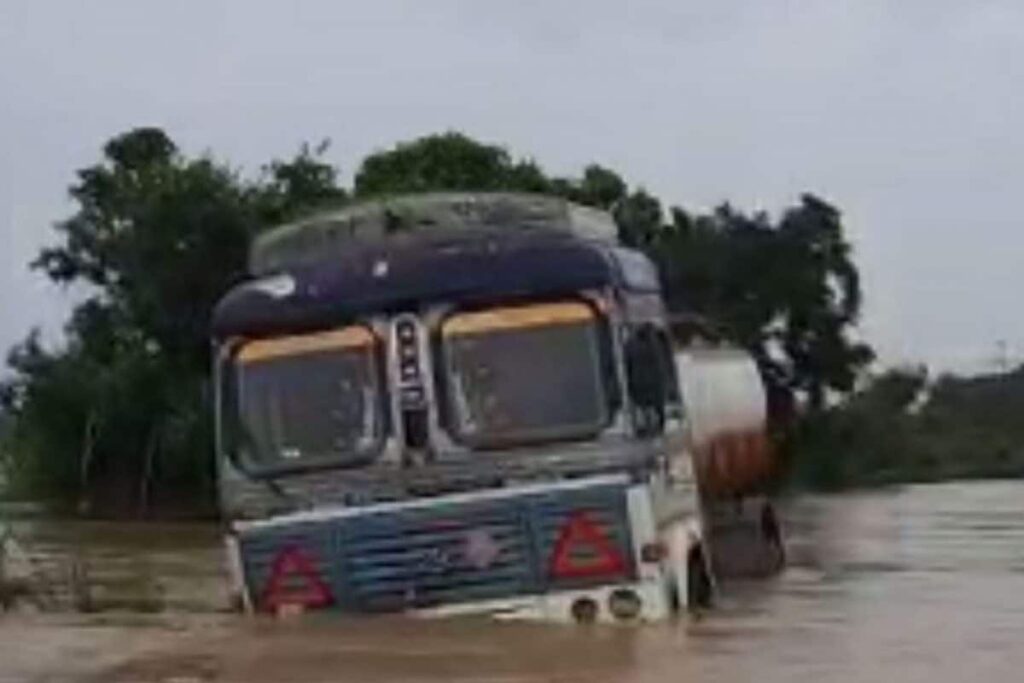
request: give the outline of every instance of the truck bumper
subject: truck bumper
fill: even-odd
[[[560,591],[540,595],[522,596],[505,599],[448,605],[409,612],[412,616],[423,618],[437,618],[474,615],[483,615],[499,620],[545,622],[569,624],[574,623],[646,623],[664,620],[674,613],[665,581],[648,579],[628,583],[595,587],[582,590]],[[624,608],[626,602],[635,599],[636,613]]]

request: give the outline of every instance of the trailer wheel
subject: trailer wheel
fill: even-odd
[[[698,546],[690,552],[687,563],[687,604],[690,611],[711,607],[713,592],[713,587],[702,549]]]

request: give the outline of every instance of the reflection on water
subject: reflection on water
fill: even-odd
[[[35,526],[34,535],[55,549],[66,543],[118,565],[138,568],[167,611],[158,615],[0,617],[0,680],[241,681],[726,681],[961,681],[1019,681],[1024,670],[1024,482],[946,484],[803,499],[790,503],[785,511],[791,567],[778,579],[730,586],[715,610],[700,620],[636,628],[573,628],[466,621],[425,622],[396,618],[349,620],[308,617],[293,621],[246,619],[215,613],[224,600],[215,530],[208,528],[72,524]]]

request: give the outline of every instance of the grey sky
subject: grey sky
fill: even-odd
[[[95,161],[103,140],[134,125],[163,125],[188,152],[208,150],[247,169],[295,150],[301,141],[332,137],[332,158],[348,173],[365,153],[415,135],[453,128],[506,146],[558,172],[572,173],[591,160],[607,164],[671,202],[697,210],[727,199],[744,208],[779,209],[809,189],[843,207],[865,280],[867,302],[863,330],[888,362],[919,358],[947,367],[977,367],[1003,338],[1013,353],[1024,352],[1024,318],[1013,305],[1024,285],[1024,231],[1018,228],[1018,198],[1024,187],[1024,4],[1017,0],[918,0],[646,2],[366,2],[308,1],[291,3],[198,0],[186,2],[4,0],[0,8],[0,347],[8,347],[36,323],[55,330],[69,307],[66,298],[24,267],[47,237],[49,224],[69,211],[65,191],[75,169]]]

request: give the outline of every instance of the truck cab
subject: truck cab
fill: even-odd
[[[713,519],[732,519],[743,506],[712,504],[719,494],[741,501],[761,477],[749,464],[763,458],[763,393],[758,376],[732,372],[733,399],[719,400],[703,369],[753,365],[744,354],[705,356],[673,343],[655,269],[645,256],[617,244],[615,224],[608,215],[553,198],[526,195],[444,194],[392,199],[353,207],[273,230],[255,243],[250,260],[251,277],[226,294],[214,313],[218,478],[234,592],[249,611],[328,609],[350,612],[485,613],[502,617],[584,622],[653,620],[708,602],[716,584],[707,535]],[[743,469],[739,488],[714,487]]]

